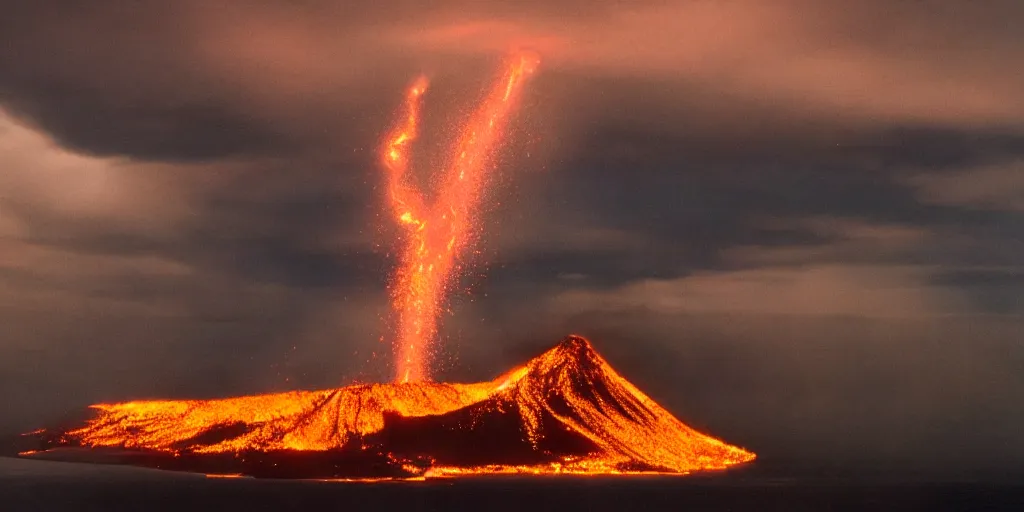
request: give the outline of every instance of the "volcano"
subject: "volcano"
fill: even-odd
[[[466,384],[415,382],[357,385],[321,391],[303,391],[212,400],[155,400],[93,405],[94,416],[77,428],[29,433],[38,449],[20,453],[23,457],[139,465],[174,470],[261,477],[342,479],[435,477],[500,473],[569,474],[687,473],[721,469],[755,459],[755,454],[703,434],[683,424],[613,370],[584,337],[570,336],[539,356],[489,382]]]

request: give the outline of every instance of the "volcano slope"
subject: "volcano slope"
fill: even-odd
[[[96,415],[78,428],[52,431],[42,430],[30,434],[37,449],[20,453],[24,457],[141,465],[173,470],[283,478],[399,478],[504,473],[564,473],[587,474],[640,473],[684,473],[722,469],[754,459],[754,454],[695,431],[678,420],[614,371],[583,337],[569,336],[553,348],[492,381],[473,384],[452,384],[423,382],[356,385],[324,391],[304,391],[213,400],[145,401],[93,405]]]

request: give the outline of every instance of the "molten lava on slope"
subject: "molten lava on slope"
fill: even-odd
[[[753,460],[756,455],[688,428],[614,371],[582,337],[570,336],[553,348],[489,383],[455,384],[421,382],[356,385],[325,391],[305,391],[214,400],[146,401],[94,405],[97,415],[80,428],[54,433],[37,431],[42,451],[25,452],[23,456],[121,463],[209,473],[302,478],[382,478],[504,473],[559,473],[596,474],[648,472],[679,473],[718,469]]]

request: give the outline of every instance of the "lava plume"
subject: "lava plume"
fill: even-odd
[[[441,184],[433,202],[428,204],[423,193],[411,185],[408,170],[408,147],[417,137],[420,121],[420,103],[428,85],[426,77],[420,77],[408,89],[401,121],[382,148],[382,159],[388,174],[387,195],[395,218],[405,230],[405,246],[392,288],[394,308],[398,315],[398,331],[395,343],[397,380],[405,382],[427,380],[430,354],[429,347],[436,333],[438,318],[458,268],[459,258],[474,234],[477,212],[493,161],[495,149],[501,144],[504,126],[513,109],[526,77],[533,72],[537,64],[536,56],[519,53],[509,59],[507,68],[478,108],[462,127],[460,136],[452,151],[447,169],[437,177]]]
[[[491,381],[471,384],[452,384],[423,382],[356,385],[320,391],[303,391],[212,400],[156,400],[94,405],[95,416],[80,427],[62,431],[32,433],[41,445],[22,456],[132,464],[197,472],[275,477],[322,478],[399,478],[504,473],[683,473],[718,469],[753,460],[754,454],[698,432],[686,426],[614,371],[583,337],[571,336],[541,355]]]

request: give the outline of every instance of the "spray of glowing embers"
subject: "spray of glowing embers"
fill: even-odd
[[[612,369],[585,339],[573,335],[541,355],[487,383],[463,384],[421,382],[360,385],[321,391],[305,391],[214,400],[145,401],[95,405],[98,415],[79,428],[52,435],[38,432],[45,450],[30,456],[55,458],[80,446],[104,460],[182,470],[273,477],[353,479],[380,478],[414,478],[499,473],[584,474],[686,473],[720,469],[754,459],[754,454],[688,428]]]
[[[432,203],[411,182],[409,170],[409,153],[411,144],[416,138],[420,123],[420,105],[428,86],[426,78],[418,78],[407,92],[402,120],[383,146],[383,160],[388,173],[388,198],[396,219],[405,229],[405,245],[399,269],[392,285],[393,303],[399,319],[395,345],[396,361],[396,379],[403,382],[428,380],[432,343],[437,333],[439,315],[457,275],[460,255],[471,241],[477,228],[476,214],[503,135],[506,123],[516,104],[525,80],[536,68],[537,58],[524,54],[511,59],[504,73],[476,111],[464,125],[450,157],[447,169],[438,178],[442,183]]]

